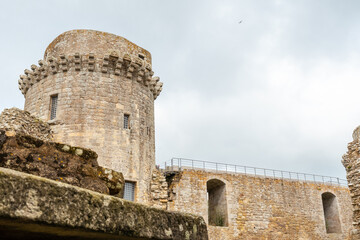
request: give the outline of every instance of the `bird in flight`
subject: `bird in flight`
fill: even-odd
[[[241,19],[238,23],[240,23],[238,24],[242,23],[242,21]]]

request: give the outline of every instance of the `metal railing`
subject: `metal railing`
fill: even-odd
[[[337,177],[325,176],[313,174],[294,172],[279,170],[262,168],[229,164],[206,161],[190,159],[182,158],[172,158],[169,163],[165,161],[165,171],[180,171],[184,169],[192,169],[197,170],[210,171],[220,173],[238,173],[246,175],[258,176],[262,176],[277,179],[285,179],[301,181],[306,181],[325,184],[343,186],[347,186],[347,179],[341,179]]]

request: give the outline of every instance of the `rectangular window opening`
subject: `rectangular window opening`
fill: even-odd
[[[57,110],[58,95],[52,95],[51,97],[50,116],[50,120],[52,120],[56,118]]]
[[[124,114],[124,123],[123,128],[125,129],[129,129],[129,121],[130,115],[128,114]]]
[[[134,201],[135,193],[135,182],[125,181],[124,192],[124,197],[122,197],[126,200],[130,201]]]

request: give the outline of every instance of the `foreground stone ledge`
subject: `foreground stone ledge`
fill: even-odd
[[[166,211],[148,207],[121,199],[51,180],[5,168],[0,168],[0,235],[7,239],[36,239],[40,236],[50,239],[153,239],[208,240],[206,225],[203,218],[193,215]]]

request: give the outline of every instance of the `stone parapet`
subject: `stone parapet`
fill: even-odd
[[[63,54],[75,54],[76,52],[85,53],[92,52],[96,55],[105,55],[114,52],[119,55],[127,53],[132,57],[138,57],[142,58],[145,62],[151,64],[151,56],[150,52],[123,37],[113,34],[101,31],[92,30],[86,29],[77,29],[64,32],[55,38],[48,46],[44,54],[44,59],[47,60],[52,57],[58,57]]]
[[[122,239],[133,240],[138,239],[167,240],[208,240],[207,229],[204,218],[190,214],[170,212],[130,202],[114,197],[83,189],[66,184],[4,168],[0,168],[0,222],[0,233],[2,239]]]
[[[132,57],[128,52],[120,56],[115,52],[104,55],[96,55],[92,52],[84,54],[76,53],[69,55],[62,54],[57,57],[52,56],[47,60],[38,60],[39,66],[35,65],[36,64],[31,65],[31,70],[27,69],[24,70],[24,75],[20,75],[20,79],[18,81],[18,86],[24,96],[30,88],[36,83],[41,81],[51,75],[55,75],[59,73],[64,73],[75,74],[81,72],[100,72],[105,75],[113,75],[111,76],[116,82],[116,76],[121,76],[132,80],[144,85],[146,87],[151,91],[155,100],[162,90],[163,83],[159,81],[160,77],[153,77],[154,72],[152,70],[151,64],[147,62],[139,57]]]

